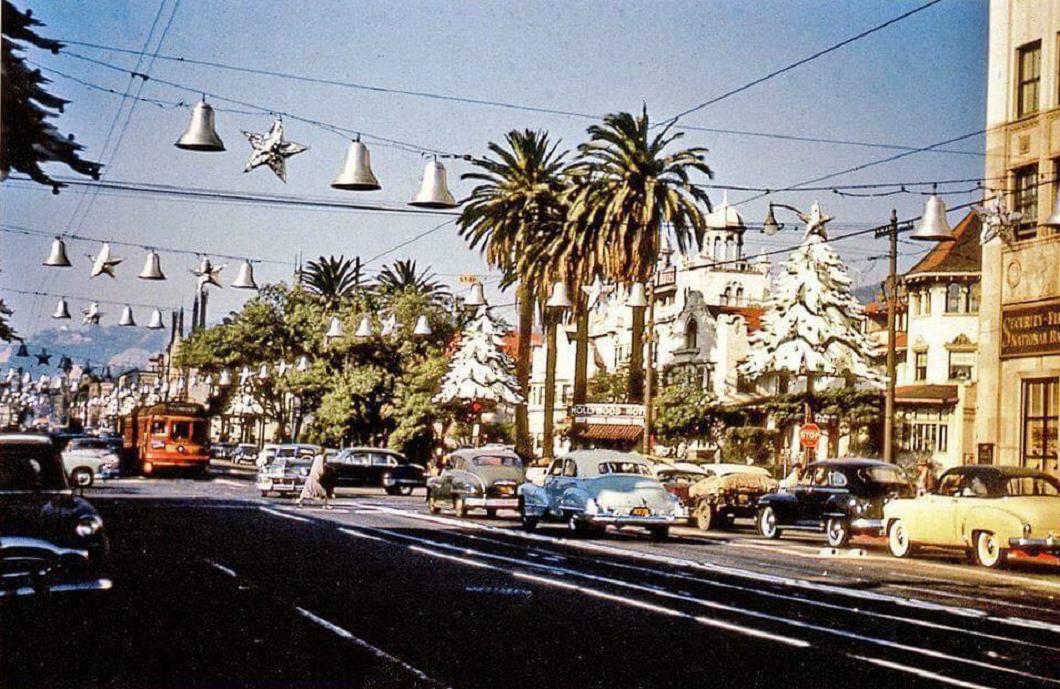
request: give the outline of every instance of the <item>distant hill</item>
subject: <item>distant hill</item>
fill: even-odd
[[[38,366],[35,358],[14,358],[19,343],[7,343],[0,346],[0,367],[21,367],[37,376],[43,373],[53,374],[62,355],[70,356],[76,365],[83,366],[86,360],[91,360],[93,366],[110,365],[114,373],[143,366],[149,357],[161,351],[168,341],[169,334],[167,330],[148,330],[142,327],[100,326],[71,326],[41,331],[26,339],[26,344],[31,354],[38,354],[42,348],[53,355],[48,366]]]
[[[879,296],[880,286],[877,284],[867,284],[853,288],[852,293],[862,304],[867,304],[877,300]]]

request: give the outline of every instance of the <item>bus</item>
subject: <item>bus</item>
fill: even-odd
[[[200,475],[205,473],[209,462],[208,441],[209,420],[204,406],[187,402],[164,402],[139,408],[124,417],[122,432],[125,453],[134,473],[152,475],[161,470],[181,470]]]

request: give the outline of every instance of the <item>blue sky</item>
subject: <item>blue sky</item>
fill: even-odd
[[[342,80],[598,114],[647,106],[655,118],[667,117],[923,3],[919,2],[748,2],[733,0],[706,2],[252,2],[181,0],[161,53]],[[987,2],[946,0],[940,4],[840,50],[687,117],[687,125],[922,146],[984,128]],[[286,186],[265,169],[242,173],[250,148],[239,130],[266,131],[270,116],[218,113],[218,130],[229,150],[212,155],[183,152],[172,145],[186,125],[187,111],[139,104],[106,176],[110,179],[250,192],[279,193],[401,205],[417,190],[423,161],[417,154],[371,144],[373,167],[384,189],[370,193],[340,192],[327,187],[341,165],[347,143],[331,133],[289,120],[287,137],[311,148],[290,161]],[[371,256],[439,223],[438,218],[269,208],[99,195],[80,225],[80,235],[292,262],[297,253]],[[425,147],[477,155],[510,128],[546,128],[572,149],[583,139],[587,120],[294,82],[157,60],[149,72],[156,77]],[[13,323],[23,335],[49,326],[54,299],[11,295],[3,286],[60,293],[74,297],[191,306],[194,257],[162,254],[169,281],[148,284],[136,279],[144,251],[121,247],[118,279],[90,278],[88,258],[99,245],[71,242],[72,271],[41,268],[49,240],[0,233],[0,293],[17,311]],[[684,142],[708,147],[716,183],[778,187],[891,155],[895,151],[689,131]],[[158,1],[30,4],[48,36],[139,49],[148,35]],[[121,99],[55,76],[51,91],[72,101],[57,125],[87,145],[87,158],[97,158]],[[3,222],[51,232],[67,229],[81,195],[7,185],[0,192]],[[776,194],[774,200],[807,207],[816,197],[835,219],[835,232],[885,221],[893,204],[903,217],[919,214],[923,198],[911,195],[853,199],[825,192]],[[836,184],[982,177],[982,156],[928,153],[844,176]],[[446,276],[487,270],[449,226],[385,258],[412,258]],[[65,56],[31,51],[30,60],[121,92],[128,80],[118,73]],[[861,240],[836,244],[861,282],[879,281],[885,261],[866,261],[884,248]],[[237,307],[248,293],[228,288],[211,293],[211,320]],[[142,95],[166,100],[192,99],[193,95],[148,80]],[[136,56],[70,47],[84,55],[131,68]],[[447,161],[452,189],[459,197],[471,188],[458,177],[470,168],[462,161]],[[259,280],[286,279],[291,265],[258,265]],[[749,245],[776,248],[799,240],[792,232],[766,240],[749,236]],[[739,206],[749,222],[761,222],[766,201]],[[981,153],[981,136],[947,148]],[[968,193],[948,196],[952,205],[973,199]],[[223,273],[226,283],[236,277],[233,263]],[[164,23],[176,1],[165,0]],[[493,302],[512,301],[492,291]]]

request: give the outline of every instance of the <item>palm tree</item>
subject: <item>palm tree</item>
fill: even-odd
[[[389,296],[407,291],[412,291],[430,297],[432,301],[437,301],[449,294],[445,286],[434,279],[434,275],[430,268],[426,268],[422,272],[418,271],[416,261],[409,259],[396,261],[390,266],[385,266],[376,278],[376,288],[380,295]]]
[[[505,146],[492,141],[487,147],[494,157],[487,156],[472,161],[480,171],[466,173],[461,177],[479,182],[467,199],[458,222],[461,234],[473,249],[480,247],[489,265],[503,271],[502,288],[518,282],[516,294],[519,308],[516,374],[524,402],[516,410],[516,451],[525,458],[531,455],[526,399],[529,391],[531,341],[534,305],[546,294],[551,276],[542,261],[531,263],[532,259],[542,255],[538,249],[551,238],[560,234],[566,211],[561,199],[564,188],[563,172],[567,153],[558,151],[559,142],[551,142],[546,131],[512,130],[505,135]]]
[[[666,152],[669,146],[682,137],[682,133],[670,134],[672,122],[653,135],[646,107],[639,116],[626,112],[607,115],[602,123],[588,127],[589,141],[579,146],[579,159],[568,169],[572,184],[564,199],[569,207],[566,230],[561,237],[553,238],[544,251],[556,262],[565,266],[585,283],[599,275],[606,280],[618,282],[646,281],[651,277],[659,255],[659,238],[664,224],[669,224],[682,251],[706,230],[704,209],[712,209],[706,192],[691,182],[689,173],[698,172],[710,178],[712,172],[705,161],[706,148],[696,147]],[[644,309],[634,311],[629,390],[631,401],[641,401],[643,394],[643,339]]]
[[[319,258],[308,262],[302,276],[302,281],[309,291],[321,296],[326,306],[330,309],[349,297],[361,286],[363,275],[360,257],[348,259],[343,256],[336,257],[332,256],[327,257],[321,256]]]

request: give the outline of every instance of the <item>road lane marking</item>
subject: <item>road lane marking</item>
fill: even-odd
[[[347,630],[319,616],[304,608],[295,606],[296,611],[305,618],[360,647],[368,651],[377,657],[397,665],[410,674],[425,682],[438,686],[445,687],[443,683],[429,676],[424,672],[395,656],[383,650],[356,636]]]
[[[307,523],[313,522],[315,520],[291,514],[281,511],[262,506],[258,506],[260,510],[267,513],[292,520]]]
[[[443,517],[415,513],[405,510],[373,505],[381,512],[422,521],[427,521],[474,530],[483,530],[519,539],[550,543],[573,548],[620,555],[680,567],[685,567],[765,582],[786,587],[807,589],[834,595],[884,602],[978,619],[984,619],[1017,626],[1025,626],[1015,621],[1021,618],[995,617],[985,611],[973,608],[959,607],[913,598],[841,587],[793,577],[783,577],[747,569],[649,553],[599,544],[562,539]],[[1039,628],[1060,634],[1060,625],[1031,620]]]
[[[942,675],[920,668],[909,666],[891,661],[872,657],[851,654],[847,654],[847,657],[890,669],[915,675],[924,678],[968,689],[994,689],[985,685],[974,683]]]
[[[220,478],[213,479],[213,483],[219,484],[227,486],[233,486],[239,488],[248,488],[250,484],[241,482],[228,479]]]
[[[209,559],[205,559],[205,562],[213,567],[218,570],[222,572],[230,577],[235,578],[239,575],[232,569],[213,560]]]
[[[406,547],[412,551],[444,559],[479,568],[490,569],[501,571],[506,571],[485,563],[458,556],[442,553],[418,546],[410,545]]]
[[[340,528],[339,531],[348,535],[360,538],[365,539],[387,543],[390,543],[386,539],[350,529],[346,528]]]

